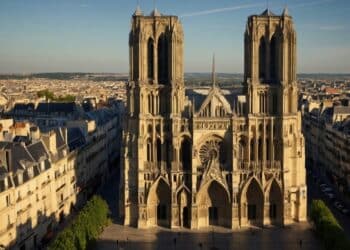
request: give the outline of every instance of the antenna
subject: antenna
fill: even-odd
[[[156,0],[153,0],[153,5],[155,11],[156,8]]]

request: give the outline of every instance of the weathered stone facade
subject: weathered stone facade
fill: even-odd
[[[139,10],[133,16],[129,41],[130,51],[130,81],[128,87],[128,116],[125,123],[121,178],[121,186],[120,212],[125,224],[144,228],[155,226],[200,228],[215,225],[234,228],[255,224],[260,226],[272,224],[283,225],[297,221],[306,221],[306,193],[304,151],[304,139],[301,133],[301,117],[297,107],[296,56],[296,36],[292,19],[285,10],[280,17],[267,10],[260,15],[252,15],[248,19],[245,35],[245,56],[244,93],[240,95],[225,95],[221,89],[215,85],[215,73],[213,73],[213,86],[203,98],[185,93],[183,66],[183,49],[184,37],[182,27],[178,18],[174,16],[164,16],[155,10],[150,16],[143,16]]]

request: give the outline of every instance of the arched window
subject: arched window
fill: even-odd
[[[154,42],[152,38],[149,38],[148,43],[147,56],[147,60],[148,78],[150,79],[154,79]]]
[[[266,46],[265,39],[263,36],[260,40],[259,49],[259,78],[264,80],[266,76]]]
[[[263,160],[263,145],[262,140],[263,139],[259,138],[258,143],[258,160],[261,161]]]
[[[158,41],[158,82],[163,83],[167,83],[168,79],[168,41],[164,33],[162,33],[159,38]]]
[[[191,170],[191,164],[192,154],[191,143],[189,139],[188,138],[184,138],[181,144],[180,154],[182,166],[184,170]]]
[[[161,162],[162,158],[161,151],[161,141],[158,137],[156,144],[157,150],[157,162]]]
[[[243,161],[243,160],[247,160],[245,158],[244,149],[245,151],[245,143],[243,139],[242,138],[239,142],[239,149],[238,158]]]
[[[278,62],[278,47],[276,34],[275,33],[272,37],[270,44],[270,65],[271,79],[273,80],[277,80],[279,67]]]
[[[150,137],[147,141],[147,161],[149,162],[153,161],[152,150],[152,143]]]
[[[253,161],[255,160],[255,143],[254,139],[251,139],[250,142],[250,160]]]
[[[168,138],[165,142],[165,160],[170,167],[171,157],[170,157],[171,155],[171,151],[170,153],[171,148],[171,144]]]
[[[270,148],[270,144],[269,139],[266,139],[266,160],[269,161],[270,161],[270,151],[271,153]]]

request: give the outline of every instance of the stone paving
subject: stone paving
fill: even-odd
[[[267,250],[295,250],[300,249],[317,250],[322,249],[320,243],[316,238],[308,223],[300,223],[282,228],[260,228],[236,230],[234,231],[228,229],[217,227],[209,228],[205,230],[174,229],[172,230],[163,228],[143,229],[139,229],[113,224],[106,228],[97,242],[96,249],[101,250],[131,249],[150,250],[156,249],[207,250],[212,249],[233,250],[240,250],[244,249],[251,250],[260,249]]]

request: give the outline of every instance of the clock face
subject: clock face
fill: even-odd
[[[223,157],[222,150],[223,152],[222,145],[222,140],[218,138],[210,138],[204,142],[200,148],[199,153],[200,160],[202,165],[205,166],[206,166],[209,161],[218,159],[221,161],[222,155]]]

